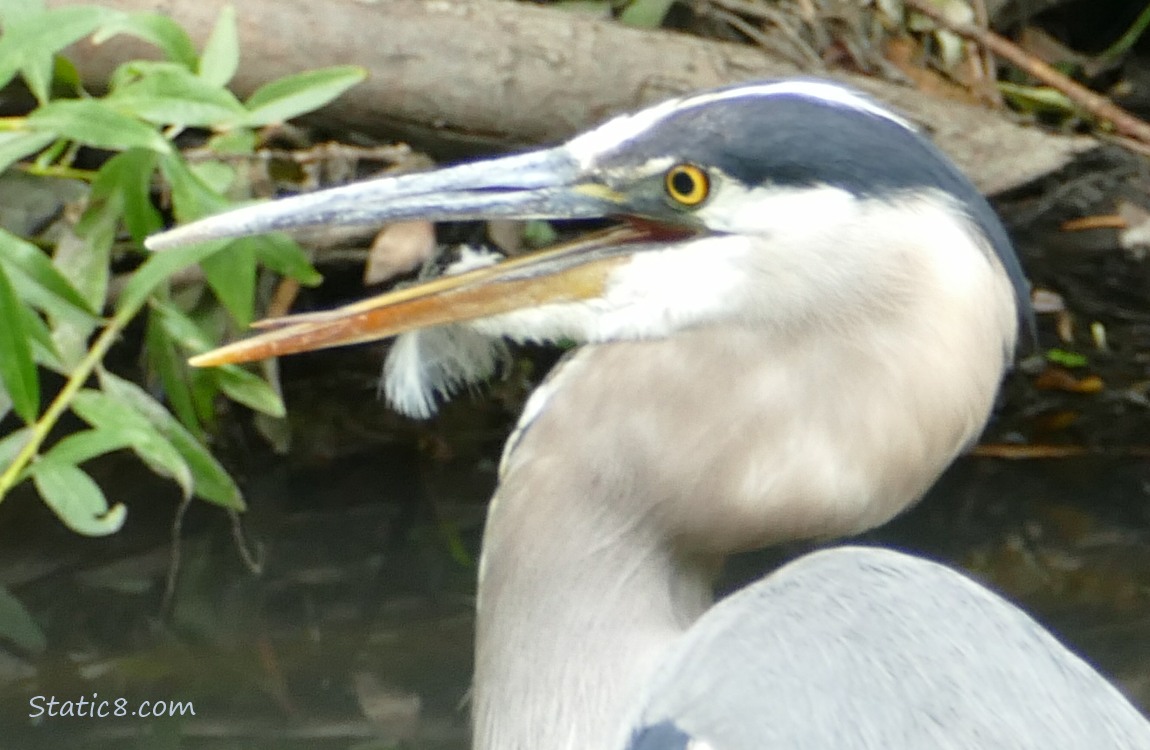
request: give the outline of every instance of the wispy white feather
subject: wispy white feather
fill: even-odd
[[[403,333],[396,338],[385,362],[382,383],[382,389],[388,401],[397,411],[414,418],[425,419],[435,415],[440,403],[466,387],[471,387],[490,377],[509,357],[507,346],[500,337],[479,332],[467,324],[452,324]],[[442,275],[451,275],[495,264],[503,257],[495,253],[465,246],[460,249],[460,259],[446,268]]]

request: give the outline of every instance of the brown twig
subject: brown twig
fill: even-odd
[[[1044,62],[1027,53],[1015,44],[991,31],[969,24],[953,22],[926,0],[906,0],[907,6],[939,23],[944,28],[974,41],[1043,83],[1057,89],[1094,118],[1111,123],[1117,132],[1145,144],[1150,144],[1150,125],[1126,110],[1116,105],[1107,98],[1094,92],[1071,79]]]
[[[732,26],[763,48],[769,50],[775,47],[767,36],[742,20],[742,16],[753,18],[773,25],[791,44],[801,59],[793,62],[820,70],[825,69],[825,64],[817,52],[803,40],[801,35],[781,13],[769,7],[744,0],[710,0],[702,6],[705,12],[716,17]]]
[[[1116,457],[1150,457],[1150,446],[1129,446],[1099,449],[1084,446],[1070,445],[1018,444],[981,444],[971,450],[970,455],[985,458],[992,458],[1012,460],[1043,460],[1076,458],[1089,456]]]
[[[993,51],[980,44],[981,56],[977,59],[981,62],[980,81],[983,96],[996,108],[1001,107],[1003,103],[1002,96],[996,85],[996,72],[997,66]],[[975,23],[980,29],[989,30],[990,19],[985,0],[975,0],[972,4],[975,16]]]
[[[1095,215],[1068,220],[1061,224],[1060,229],[1065,232],[1086,231],[1100,229],[1116,229],[1120,230],[1129,228],[1129,222],[1121,216],[1116,214],[1108,214],[1104,215]]]

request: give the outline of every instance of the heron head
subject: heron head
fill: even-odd
[[[219,238],[320,225],[377,225],[397,220],[566,219],[618,218],[619,226],[502,263],[436,279],[335,310],[274,321],[265,332],[195,359],[196,365],[235,362],[378,339],[429,326],[464,323],[488,335],[522,339],[597,342],[666,336],[686,327],[729,322],[796,332],[812,326],[849,331],[854,324],[897,313],[908,298],[992,295],[1013,310],[998,335],[1005,349],[1013,348],[1017,321],[1028,317],[1026,283],[1007,236],[985,200],[956,167],[906,121],[858,93],[828,81],[792,80],[738,85],[674,99],[607,122],[556,147],[421,173],[378,179],[243,208],[188,224],[149,239],[153,249]]]

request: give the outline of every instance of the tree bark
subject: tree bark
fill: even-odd
[[[688,91],[736,81],[802,74],[791,64],[756,49],[668,32],[640,30],[536,5],[485,0],[243,0],[236,5],[243,58],[233,86],[241,96],[281,75],[323,66],[353,63],[369,69],[369,79],[323,110],[324,123],[386,137],[399,137],[443,155],[445,142],[467,151],[494,150],[561,140],[612,115]],[[1013,124],[997,113],[950,101],[935,100],[915,90],[851,74],[833,73],[832,77],[862,88],[918,121],[985,192],[993,193],[1017,186],[1060,167],[1093,143],[1087,139],[1057,136]],[[104,5],[128,11],[154,11],[173,17],[202,46],[223,6],[235,0],[103,0]],[[155,57],[155,50],[134,39],[117,38],[98,46],[84,41],[69,52],[87,82],[98,86],[120,62],[133,57]],[[50,7],[70,4],[70,0],[47,0]]]

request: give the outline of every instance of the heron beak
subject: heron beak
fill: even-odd
[[[437,221],[503,218],[580,219],[626,214],[621,197],[600,183],[587,181],[577,162],[563,146],[545,150],[415,174],[374,180],[243,208],[195,222],[149,238],[147,247],[156,250],[208,240],[317,226],[381,225],[393,221],[419,219]],[[410,330],[485,317],[527,307],[590,299],[601,295],[611,270],[625,261],[638,245],[691,232],[635,219],[627,224],[489,267],[435,279],[329,311],[266,320],[255,324],[266,332],[193,358],[194,366],[213,366],[383,339]]]

